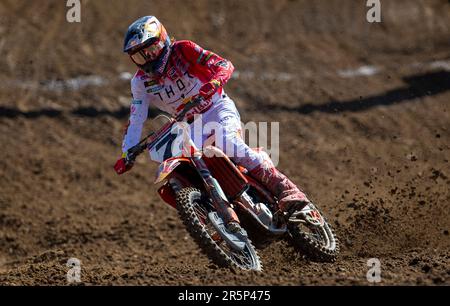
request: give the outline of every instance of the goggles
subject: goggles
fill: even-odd
[[[130,54],[130,56],[134,63],[138,65],[143,65],[149,62],[156,60],[161,54],[165,46],[165,42],[161,40],[159,40],[159,42],[153,44],[147,47],[143,48],[132,54]]]

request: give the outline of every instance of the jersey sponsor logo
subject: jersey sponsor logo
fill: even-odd
[[[186,87],[182,79],[178,79],[176,82],[176,84],[179,90],[182,91],[186,88]]]
[[[141,105],[142,104],[142,100],[133,99],[132,102],[133,105]]]
[[[210,52],[209,53],[206,57],[204,61],[204,65],[206,65],[211,58],[214,54],[215,53]]]
[[[144,82],[144,86],[146,87],[146,91],[149,93],[153,93],[158,91],[164,88],[164,86],[157,81],[155,80],[149,80],[151,81]]]
[[[190,110],[187,114],[187,116],[195,114],[199,114],[202,113],[209,108],[212,104],[213,103],[209,100],[204,100],[197,106]],[[185,108],[186,104],[181,104],[176,108],[176,112],[178,113],[180,112]]]
[[[172,66],[167,73],[168,77],[172,80],[173,80],[177,77],[178,73],[177,75],[177,70],[175,66]]]
[[[184,84],[183,79],[180,78],[175,81],[173,85],[164,86],[160,89],[152,93],[154,94],[154,95],[159,97],[160,101],[164,101],[164,97],[168,97],[166,98],[169,99],[177,95],[178,94],[182,94],[179,96],[183,97],[184,96],[183,92],[185,92],[187,87],[185,83]]]
[[[220,61],[215,64],[216,66],[225,67],[225,68],[228,67],[228,62],[226,60],[222,60]]]
[[[155,85],[157,86],[149,87],[147,90],[148,93],[154,93],[159,91],[165,87],[161,85]]]
[[[175,93],[172,86],[171,85],[167,87],[165,87],[165,91],[167,95],[167,96],[170,100],[171,96],[174,96],[175,94]]]
[[[206,65],[211,58],[211,57],[215,54],[209,51],[204,50],[200,55],[198,59],[197,58],[197,63],[198,63],[202,65]]]

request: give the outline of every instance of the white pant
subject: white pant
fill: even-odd
[[[191,126],[191,137],[197,147],[201,148],[209,142],[209,138],[214,135],[215,146],[219,148],[236,163],[250,170],[252,170],[263,163],[264,159],[261,154],[253,150],[246,144],[241,136],[241,121],[239,113],[235,106],[234,102],[224,93],[221,98],[214,102],[210,109],[195,119]],[[213,127],[212,130],[207,127]]]

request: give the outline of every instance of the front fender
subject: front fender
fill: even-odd
[[[156,178],[154,183],[157,184],[161,182],[167,178],[181,163],[191,163],[190,159],[181,157],[175,157],[177,158],[172,158],[167,160],[160,164],[160,165],[157,171]]]

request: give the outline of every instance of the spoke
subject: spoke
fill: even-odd
[[[251,255],[249,254],[245,251],[247,248],[242,251],[238,252],[232,249],[225,243],[223,243],[223,245],[222,250],[228,255],[237,263],[241,266],[248,268],[251,268],[253,261]]]
[[[195,209],[194,209],[198,217],[202,220],[205,225],[206,223],[207,217],[206,213],[205,213],[196,207]]]
[[[331,238],[330,238],[326,228],[326,224],[322,225],[324,226],[313,225],[306,221],[306,223],[296,223],[299,225],[297,225],[299,230],[307,235],[313,240],[319,243],[325,247],[327,248],[331,247],[332,243]],[[323,218],[318,210],[314,207],[313,206],[313,212],[317,218],[317,214],[321,218]],[[301,216],[299,217],[304,220],[305,220],[305,218]]]

